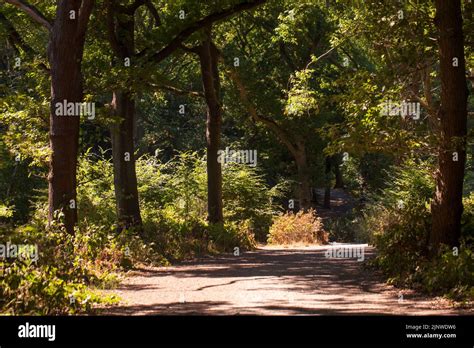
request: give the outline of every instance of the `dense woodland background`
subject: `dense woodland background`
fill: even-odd
[[[377,256],[370,264],[383,271],[391,283],[466,301],[473,298],[474,179],[473,140],[474,27],[472,2],[450,1],[235,0],[209,1],[181,0],[81,0],[39,1],[1,0],[0,9],[0,243],[38,244],[40,260],[1,259],[0,304],[3,313],[63,314],[90,311],[96,303],[115,301],[96,294],[92,288],[114,286],[117,273],[141,263],[162,265],[203,254],[253,249],[259,243],[325,243],[329,241],[368,243],[377,247]],[[257,165],[218,162],[219,151],[224,149],[257,151]],[[95,115],[56,116],[57,102],[94,102]],[[383,114],[384,104],[401,102],[420,103],[420,116]],[[343,192],[350,198],[350,212],[330,215],[332,193]]]

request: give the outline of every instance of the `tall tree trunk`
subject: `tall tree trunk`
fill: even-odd
[[[436,190],[432,206],[432,227],[430,237],[430,243],[433,253],[437,252],[442,243],[452,247],[459,245],[460,231],[460,223],[462,212],[462,193],[466,156],[465,146],[466,142],[465,138],[467,131],[467,90],[465,72],[464,45],[462,26],[461,4],[460,0],[435,0],[436,14],[435,22],[439,30],[439,38],[441,93],[441,104],[439,112],[440,124],[440,142],[438,156],[438,169],[436,175]]]
[[[306,211],[311,208],[311,181],[309,167],[308,168],[306,149],[303,143],[300,142],[293,153],[297,167],[299,186],[299,206],[301,210]]]
[[[330,208],[331,190],[331,182],[330,178],[331,168],[331,158],[330,156],[326,156],[325,161],[325,182],[324,203],[324,207],[328,209]]]
[[[76,174],[79,134],[80,115],[61,116],[56,114],[57,108],[56,103],[71,102],[81,102],[83,98],[81,65],[86,27],[90,12],[84,13],[79,18],[79,10],[82,1],[72,1],[64,0],[58,2],[55,21],[51,30],[48,51],[51,75],[50,135],[51,158],[48,178],[49,184],[49,206],[48,217],[50,224],[56,217],[56,212],[61,210],[64,215],[64,224],[67,232],[73,234],[74,226],[77,221],[76,180]],[[71,11],[74,11],[75,19],[71,19]]]
[[[119,229],[128,228],[141,228],[142,222],[139,205],[135,157],[134,153],[135,149],[134,142],[135,117],[136,113],[135,106],[135,101],[130,91],[116,90],[113,93],[113,99],[111,104],[114,115],[117,119],[115,123],[110,127],[112,146],[114,173],[114,184],[116,200],[116,207]],[[134,55],[134,14],[116,13],[117,9],[109,1],[108,16],[108,20],[109,40],[120,65],[124,65],[130,63]]]
[[[133,136],[135,109],[135,102],[129,93],[121,91],[114,91],[112,105],[115,114],[120,120],[111,126],[111,133],[114,171],[114,184],[116,200],[116,206],[119,228],[140,228],[142,223],[139,205],[136,170],[134,154],[134,143]]]
[[[208,199],[208,221],[211,223],[223,223],[222,185],[222,172],[221,163],[218,162],[218,151],[220,146],[222,117],[222,111],[219,98],[220,90],[220,85],[218,71],[218,52],[211,40],[211,27],[205,29],[206,38],[198,50],[199,55],[204,92],[207,105],[206,139],[207,143],[207,177]]]

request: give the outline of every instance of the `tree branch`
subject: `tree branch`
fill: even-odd
[[[226,71],[228,75],[234,83],[239,93],[242,102],[246,108],[250,116],[255,122],[259,122],[265,125],[274,132],[278,139],[286,146],[293,156],[296,156],[298,152],[297,146],[291,141],[291,138],[284,129],[273,120],[263,116],[259,115],[256,108],[250,100],[247,91],[240,78],[236,70],[229,67]]]
[[[85,35],[87,29],[87,25],[95,2],[95,0],[83,0],[79,12],[78,33],[78,34],[82,36]]]
[[[2,0],[13,5],[17,7],[26,13],[34,20],[38,23],[40,24],[50,31],[52,27],[52,25],[50,21],[35,7],[23,0]]]
[[[178,49],[183,42],[185,40],[194,33],[203,28],[217,21],[219,21],[231,16],[239,12],[253,8],[266,2],[266,0],[247,0],[230,8],[217,12],[213,13],[194,23],[180,32],[169,44],[153,55],[149,56],[149,61],[154,61],[158,63],[165,59],[177,49]],[[145,49],[138,54],[139,57],[145,56],[149,50]]]
[[[200,97],[204,98],[204,94],[202,92],[194,91],[183,90],[175,87],[173,86],[162,84],[157,85],[157,84],[148,83],[148,85],[154,88],[155,88],[172,92],[179,95],[187,95],[195,97]]]
[[[193,53],[199,55],[200,50],[200,46],[193,47],[189,47],[183,44],[181,44],[180,43],[179,48],[186,52],[191,53]]]
[[[152,0],[146,0],[145,4],[151,14],[155,20],[155,26],[157,27],[161,25],[161,20],[159,14],[157,10],[151,1]]]
[[[7,40],[15,50],[18,55],[19,53],[19,49],[23,50],[27,55],[33,55],[37,53],[31,46],[26,43],[10,21],[5,17],[3,13],[0,12],[0,23],[2,23],[5,28],[7,32]],[[37,66],[41,68],[44,71],[49,74],[50,70],[44,63],[37,63]]]
[[[0,12],[0,22],[4,27],[7,33],[7,40],[12,46],[18,54],[20,49],[24,51],[25,53],[30,54],[34,53],[34,50],[24,41],[11,22],[6,18],[4,14]]]
[[[135,11],[141,6],[146,3],[150,1],[148,0],[135,0],[132,4],[126,7],[122,7],[120,8],[120,12],[130,15],[134,15]]]
[[[116,35],[115,24],[115,8],[112,0],[106,0],[106,21],[107,31],[109,42],[115,54],[119,56],[123,56],[123,52],[120,44],[118,40]]]

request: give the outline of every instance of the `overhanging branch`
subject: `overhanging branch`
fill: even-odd
[[[34,20],[38,23],[45,27],[46,29],[51,30],[52,26],[51,22],[34,6],[31,5],[27,2],[23,0],[2,0],[13,5],[17,7],[26,13]]]
[[[180,46],[189,36],[203,28],[210,25],[215,22],[225,19],[239,12],[253,8],[266,2],[266,0],[255,0],[249,1],[247,0],[230,8],[217,12],[213,13],[194,23],[180,32],[169,44],[154,54],[150,55],[148,60],[159,63],[165,59],[177,49],[181,47]],[[138,56],[146,56],[148,52],[148,48],[138,54]]]
[[[10,21],[5,17],[3,13],[0,12],[0,22],[5,29],[7,33],[7,39],[16,51],[18,54],[20,49],[26,53],[31,54],[35,51],[26,43]]]
[[[287,148],[294,157],[298,154],[298,144],[294,144],[291,139],[290,135],[281,126],[271,119],[258,114],[256,108],[249,98],[248,93],[239,75],[235,69],[229,67],[225,70],[227,74],[233,82],[237,89],[239,93],[240,98],[251,118],[256,122],[262,123],[267,127],[274,132],[277,137]]]

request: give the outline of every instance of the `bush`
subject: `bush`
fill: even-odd
[[[401,167],[395,169],[385,189],[378,195],[371,197],[371,201],[362,212],[361,228],[366,230],[371,241],[377,247],[377,255],[371,264],[382,270],[386,275],[390,283],[400,286],[415,287],[432,294],[451,294],[458,297],[462,295],[472,296],[473,277],[472,248],[472,230],[474,213],[472,195],[464,199],[464,213],[462,221],[462,246],[457,256],[452,250],[445,250],[434,257],[429,256],[428,244],[431,222],[430,204],[434,191],[434,181],[431,175],[433,168],[427,163],[408,162]]]
[[[111,304],[117,302],[118,299],[114,296],[104,296],[95,291],[89,289],[89,287],[82,283],[71,279],[64,279],[63,275],[59,274],[59,270],[54,267],[41,265],[37,266],[30,263],[24,263],[17,261],[9,263],[1,260],[0,267],[3,271],[2,278],[0,281],[0,308],[2,308],[2,314],[13,315],[54,315],[75,314],[94,311],[96,305],[103,304]]]
[[[247,224],[248,227],[259,241],[264,241],[271,225],[273,216],[277,213],[278,207],[274,204],[274,200],[280,197],[282,192],[278,185],[270,189],[266,184],[263,177],[258,173],[256,169],[245,165],[241,165],[234,163],[228,163],[223,166],[223,190],[224,216],[225,220],[230,221],[236,224]]]
[[[217,250],[229,251],[233,251],[235,247],[244,250],[250,250],[256,247],[256,243],[253,231],[248,220],[239,223],[229,222],[224,224],[224,226],[218,224],[210,225],[209,228],[209,234],[213,244]]]
[[[116,298],[112,296],[101,296],[90,287],[108,287],[113,284],[117,283],[117,265],[122,256],[121,250],[111,240],[104,244],[97,245],[94,238],[96,234],[94,230],[81,231],[77,230],[76,236],[69,235],[64,230],[57,226],[46,229],[44,223],[38,220],[33,220],[30,224],[13,229],[7,229],[0,231],[0,240],[4,241],[8,240],[11,244],[30,245],[37,245],[38,258],[35,262],[28,258],[13,258],[0,261],[0,268],[2,275],[0,279],[0,306],[2,313],[15,315],[24,314],[44,315],[51,314],[72,314],[91,311],[96,304],[115,302]]]
[[[463,213],[461,223],[461,229],[463,238],[467,241],[472,244],[474,241],[474,192],[471,192],[469,195],[463,198]]]
[[[463,243],[458,252],[454,252],[446,248],[441,252],[439,257],[425,263],[417,270],[422,283],[425,290],[430,293],[441,293],[446,294],[450,297],[456,299],[469,298],[474,301],[474,264],[473,260],[474,256],[472,249],[470,249]]]
[[[77,198],[78,206],[79,224],[94,225],[104,227],[108,230],[113,229],[116,221],[115,195],[113,183],[113,170],[112,163],[104,158],[106,152],[104,151],[99,155],[88,152],[83,156],[79,158],[77,176]]]
[[[427,245],[431,219],[430,210],[430,203],[434,190],[434,183],[430,175],[431,167],[426,164],[407,163],[402,167],[394,170],[387,183],[387,187],[378,195],[374,196],[363,212],[363,227],[368,231],[370,240],[376,245],[378,251],[377,262],[387,275],[396,279],[408,279],[415,270],[420,260],[428,255]]]
[[[124,246],[138,251],[133,254],[135,260],[148,263],[173,261],[205,253],[215,249],[227,250],[231,247],[251,248],[255,243],[254,236],[265,236],[268,232],[272,216],[277,209],[273,202],[273,198],[278,196],[279,192],[278,188],[269,189],[261,175],[252,167],[231,163],[223,166],[223,193],[225,226],[217,228],[207,225],[207,183],[205,162],[196,152],[183,152],[164,164],[155,157],[146,155],[139,158],[136,163],[141,211],[144,226],[143,243],[139,248],[136,240],[132,242],[133,231],[124,231],[120,239]],[[104,238],[113,237],[116,218],[113,185],[113,169],[111,161],[105,158],[106,151],[99,155],[87,154],[80,161],[78,194],[79,214],[82,218],[80,224],[93,225],[101,228],[100,235]]]
[[[330,241],[342,243],[369,243],[371,236],[367,228],[364,223],[363,211],[359,207],[355,207],[346,215],[329,220],[327,227]]]
[[[328,240],[328,235],[323,229],[321,219],[317,217],[314,210],[310,210],[306,212],[301,211],[295,214],[290,212],[282,214],[275,218],[271,227],[267,240],[269,244],[279,244],[283,245],[294,244],[326,244]]]
[[[206,222],[207,208],[207,186],[205,162],[195,153],[181,153],[169,162],[163,163],[153,156],[143,156],[137,160],[138,187],[144,232],[139,235],[133,230],[117,231],[112,162],[106,158],[107,152],[103,151],[97,155],[89,152],[79,159],[78,176],[78,213],[79,219],[74,236],[67,234],[59,222],[50,228],[46,227],[46,202],[38,202],[36,210],[29,223],[23,226],[0,225],[0,240],[9,240],[15,244],[37,244],[41,254],[37,263],[24,263],[19,260],[7,260],[1,263],[3,275],[0,281],[0,306],[6,314],[71,314],[89,311],[102,302],[111,302],[115,299],[98,296],[91,288],[109,286],[116,283],[118,272],[138,264],[165,265],[170,262],[211,252],[232,251],[236,247],[249,250],[255,247],[255,233],[266,233],[271,222],[271,215],[276,209],[271,198],[277,195],[277,189],[268,189],[262,177],[251,167],[235,164],[223,166],[224,188],[225,222],[224,226],[210,225]],[[8,215],[9,211],[4,205],[0,205],[2,215]],[[70,304],[72,294],[76,300]]]

